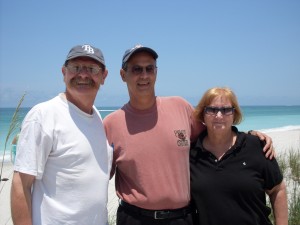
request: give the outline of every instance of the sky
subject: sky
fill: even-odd
[[[0,107],[16,107],[20,98],[26,93],[23,107],[29,107],[52,98],[65,90],[61,68],[69,51],[73,46],[81,44],[90,44],[101,49],[104,55],[109,73],[104,85],[100,89],[95,102],[96,107],[113,106],[121,106],[129,100],[126,83],[122,82],[119,74],[122,57],[126,49],[138,44],[153,48],[159,55],[157,62],[158,68],[156,87],[156,96],[182,96],[195,106],[207,88],[222,86],[231,87],[237,95],[241,105],[300,105],[300,0],[174,0],[170,1],[162,0],[141,1],[135,0],[113,0],[109,1],[91,0],[82,1],[76,0],[53,0],[49,1],[31,0],[0,0]]]

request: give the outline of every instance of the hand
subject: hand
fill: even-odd
[[[248,132],[252,135],[257,136],[260,140],[265,142],[265,146],[264,146],[263,150],[265,153],[266,158],[269,158],[270,160],[274,157],[276,156],[275,150],[273,146],[272,138],[265,134],[261,132],[252,130],[252,131]]]

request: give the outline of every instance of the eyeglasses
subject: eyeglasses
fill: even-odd
[[[154,65],[149,65],[145,67],[139,66],[134,66],[131,68],[131,72],[135,75],[139,75],[143,73],[143,72],[145,68],[145,72],[148,74],[152,74],[151,75],[155,73],[155,69],[158,68]]]
[[[100,71],[101,69],[102,71],[102,68],[96,65],[87,65],[73,64],[69,64],[66,66],[68,70],[72,73],[77,74],[81,73],[84,69],[85,67],[85,71],[88,73],[86,74],[93,75],[97,75]]]
[[[234,107],[219,107],[221,108],[215,107],[205,107],[205,113],[208,115],[217,115],[219,111],[220,113],[221,111],[221,114],[226,116],[228,115],[232,115],[235,109]]]

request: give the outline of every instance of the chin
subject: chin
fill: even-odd
[[[224,130],[227,128],[223,125],[215,125],[214,124],[213,129],[218,130]]]

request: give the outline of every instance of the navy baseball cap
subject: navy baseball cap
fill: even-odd
[[[152,49],[148,47],[145,47],[141,45],[137,45],[132,48],[125,51],[122,61],[122,68],[123,68],[125,63],[129,60],[132,55],[138,52],[147,52],[151,54],[155,60],[158,58],[158,54]]]
[[[97,48],[87,44],[83,44],[85,45],[78,45],[73,47],[69,52],[67,56],[66,61],[79,57],[88,57],[93,59],[99,62],[104,66],[105,66],[105,62],[103,54],[100,49]]]

